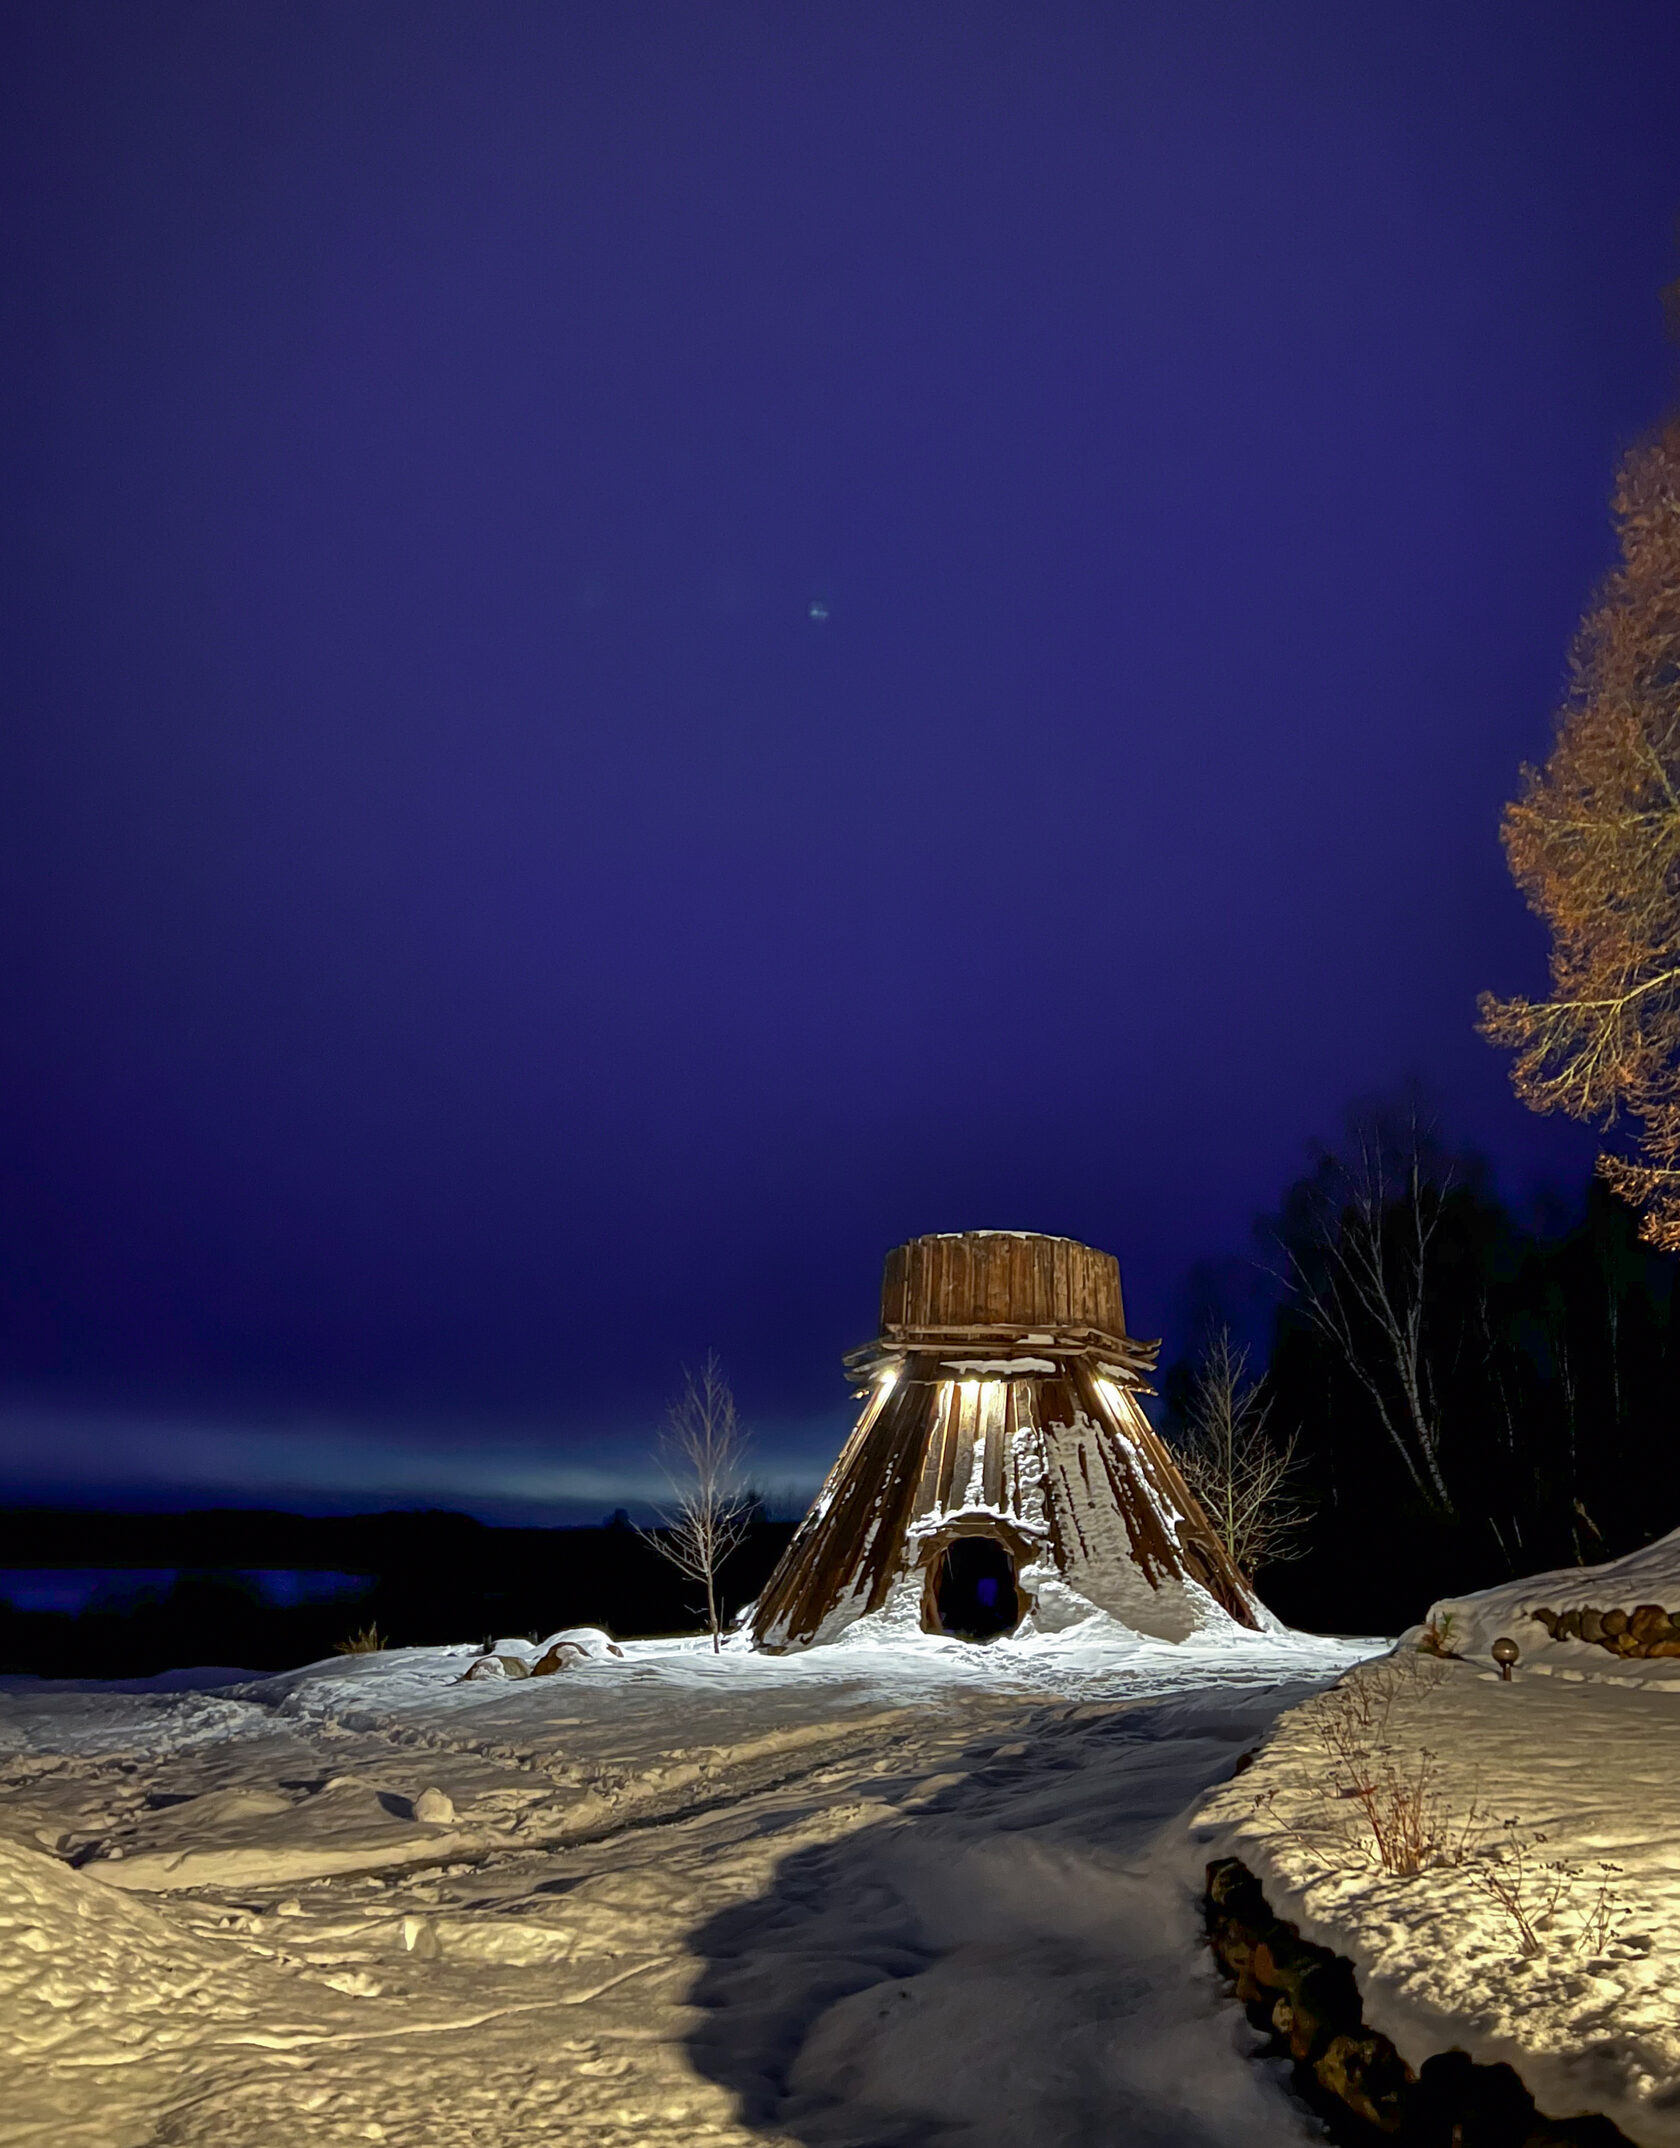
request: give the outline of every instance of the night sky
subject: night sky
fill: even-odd
[[[5,308],[0,634],[0,1490],[14,1498],[460,1505],[488,1515],[596,1515],[645,1486],[651,1436],[683,1363],[720,1351],[774,1484],[808,1484],[847,1421],[838,1355],[872,1333],[882,1252],[916,1232],[1001,1225],[1075,1235],[1120,1253],[1133,1329],[1186,1342],[1192,1265],[1232,1255],[1353,1097],[1418,1077],[1513,1189],[1584,1176],[1591,1140],[1525,1114],[1472,1025],[1476,991],[1538,986],[1545,943],[1506,879],[1496,825],[1521,761],[1545,753],[1574,622],[1611,553],[1607,495],[1617,458],[1675,393],[1660,292],[1680,271],[1680,10],[1669,1],[1096,5],[1064,0],[210,4],[33,0],[0,12],[0,294]]]

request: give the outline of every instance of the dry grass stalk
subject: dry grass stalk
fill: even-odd
[[[1419,1653],[1435,1657],[1460,1659],[1460,1653],[1454,1646],[1456,1619],[1451,1611],[1443,1611],[1431,1619],[1424,1629],[1417,1644]]]
[[[1536,1959],[1555,1941],[1577,1955],[1598,1956],[1619,1939],[1628,1907],[1617,1888],[1622,1868],[1601,1860],[1591,1872],[1575,1860],[1543,1857],[1545,1834],[1523,1829],[1515,1816],[1496,1822],[1474,1794],[1456,1811],[1442,1784],[1438,1755],[1405,1733],[1405,1717],[1436,1690],[1448,1674],[1443,1664],[1413,1655],[1395,1657],[1354,1675],[1307,1705],[1306,1713],[1324,1764],[1295,1809],[1287,1810],[1275,1789],[1261,1794],[1253,1809],[1334,1875],[1373,1863],[1391,1877],[1410,1881],[1429,1871],[1451,1872],[1501,1912],[1522,1959]]]
[[[1515,1817],[1502,1821],[1503,1839],[1477,1848],[1462,1861],[1463,1876],[1471,1886],[1503,1911],[1517,1940],[1520,1957],[1531,1960],[1541,1954],[1551,1933],[1567,1941],[1570,1951],[1590,1957],[1601,1955],[1619,1936],[1626,1909],[1615,1886],[1623,1868],[1607,1861],[1598,1862],[1595,1876],[1570,1859],[1543,1859],[1536,1854],[1548,1839],[1543,1833],[1522,1831]],[[1573,1932],[1564,1924],[1565,1911],[1573,1912]]]
[[[1505,1842],[1487,1847],[1464,1863],[1464,1875],[1470,1885],[1500,1908],[1514,1928],[1523,1958],[1532,1958],[1542,1951],[1540,1932],[1552,1919],[1568,1884],[1568,1868],[1560,1862],[1538,1860],[1533,1853],[1546,1837],[1518,1832],[1515,1817],[1501,1823],[1508,1832]]]
[[[1394,1659],[1366,1678],[1344,1682],[1313,1704],[1314,1725],[1326,1762],[1333,1797],[1356,1811],[1369,1835],[1369,1849],[1385,1872],[1408,1878],[1445,1859],[1453,1841],[1451,1812],[1440,1789],[1438,1757],[1424,1746],[1406,1749],[1390,1738],[1390,1722],[1397,1705],[1432,1689],[1440,1678],[1426,1680],[1414,1657]]]

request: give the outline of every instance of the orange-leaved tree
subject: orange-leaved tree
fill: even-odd
[[[1481,998],[1481,1029],[1492,1041],[1516,1052],[1512,1080],[1521,1099],[1539,1112],[1559,1111],[1602,1126],[1629,1121],[1631,1155],[1602,1154],[1599,1168],[1614,1188],[1643,1212],[1642,1235],[1659,1246],[1680,1250],[1680,418],[1679,414],[1624,461],[1613,498],[1622,556],[1581,625],[1553,751],[1543,769],[1524,768],[1520,796],[1505,812],[1502,833],[1513,878],[1551,933],[1551,990],[1544,1000]]]

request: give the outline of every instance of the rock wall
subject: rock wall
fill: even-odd
[[[1298,1927],[1273,1916],[1257,1878],[1238,1859],[1222,1859],[1208,1865],[1204,1906],[1209,1944],[1256,2028],[1273,2040],[1264,2055],[1289,2056],[1295,2091],[1319,2114],[1335,2141],[1361,2145],[1380,2139],[1408,2148],[1634,2148],[1615,2123],[1599,2114],[1553,2119],[1540,2112],[1516,2072],[1509,2065],[1479,2065],[1458,2049],[1435,2054],[1414,2074],[1389,2039],[1366,2026],[1352,1963],[1299,1937]]]

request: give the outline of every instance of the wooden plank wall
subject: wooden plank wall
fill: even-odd
[[[1066,1239],[1007,1233],[965,1233],[921,1237],[895,1249],[886,1258],[882,1296],[882,1331],[932,1329],[984,1324],[1093,1328],[1118,1337],[1126,1334],[1118,1263],[1114,1256]]]
[[[927,1448],[930,1417],[939,1391],[912,1360],[881,1406],[866,1414],[832,1474],[825,1495],[794,1537],[761,1596],[752,1622],[755,1638],[761,1647],[797,1646],[810,1639],[833,1610],[851,1593],[867,1591],[864,1610],[878,1608],[902,1562],[904,1539]]]
[[[1080,1366],[1075,1373],[1088,1416],[1105,1429],[1122,1460],[1120,1472],[1114,1472],[1116,1501],[1125,1515],[1139,1561],[1151,1579],[1150,1563],[1140,1550],[1139,1531],[1120,1480],[1136,1470],[1151,1478],[1158,1494],[1184,1518],[1184,1540],[1170,1544],[1151,1505],[1145,1533],[1155,1557],[1164,1555],[1167,1569],[1196,1579],[1240,1625],[1258,1628],[1255,1599],[1158,1434],[1152,1428],[1133,1398],[1118,1390],[1106,1390],[1088,1367]]]

